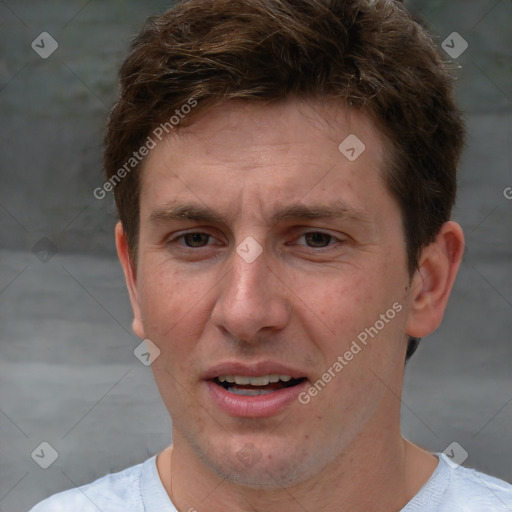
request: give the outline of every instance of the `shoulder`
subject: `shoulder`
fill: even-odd
[[[456,503],[456,499],[461,500],[468,511],[484,511],[503,512],[512,510],[512,485],[504,481],[476,470],[463,467],[455,464],[448,458],[444,454],[444,457],[450,467],[451,476],[450,485],[447,490],[447,501]]]
[[[427,512],[510,512],[512,508],[512,485],[504,481],[473,469],[466,468],[455,463],[443,453],[436,453],[439,460],[438,466],[430,479],[420,491],[403,510],[403,512],[414,512],[418,511]]]
[[[111,512],[135,512],[144,510],[141,496],[140,485],[141,477],[144,467],[151,463],[155,457],[152,457],[145,462],[128,468],[122,471],[104,476],[91,483],[82,486],[58,493],[44,500],[31,509],[30,512],[96,512],[100,510],[107,510]]]

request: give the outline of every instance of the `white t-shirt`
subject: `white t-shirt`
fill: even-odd
[[[86,485],[56,494],[36,505],[30,512],[110,512],[178,512],[167,495],[159,476],[156,464],[156,455],[144,462],[117,473],[108,475]],[[445,454],[437,453],[440,462],[431,477],[413,499],[400,512],[512,512],[512,485],[483,473],[454,464]],[[193,505],[186,510],[194,509]]]

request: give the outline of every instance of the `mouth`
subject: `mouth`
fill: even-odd
[[[308,387],[308,379],[302,371],[271,361],[260,361],[249,365],[236,362],[227,362],[213,367],[203,376],[209,396],[221,412],[230,416],[240,418],[267,418],[283,413],[298,402],[298,395]]]
[[[299,378],[293,378],[288,375],[271,374],[269,375],[253,376],[231,375],[220,375],[211,380],[213,383],[221,387],[229,393],[249,397],[271,394],[285,389],[294,387],[299,385],[305,381],[305,377]]]

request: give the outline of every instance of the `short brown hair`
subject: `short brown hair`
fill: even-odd
[[[317,97],[338,99],[341,104],[361,109],[371,118],[389,144],[389,166],[384,171],[385,183],[401,209],[410,275],[416,270],[421,249],[433,241],[443,223],[449,220],[456,193],[456,170],[464,139],[464,125],[453,98],[453,79],[434,42],[423,27],[415,21],[400,2],[387,0],[184,0],[163,14],[149,19],[132,45],[131,50],[120,71],[120,98],[110,115],[105,142],[104,166],[107,179],[111,179],[144,143],[150,133],[192,99],[198,103],[179,125],[190,125],[199,115],[229,99],[240,99],[252,102],[271,102],[293,97],[304,99]],[[140,173],[133,169],[116,186],[114,192],[120,219],[126,232],[132,258],[136,259],[139,224]]]

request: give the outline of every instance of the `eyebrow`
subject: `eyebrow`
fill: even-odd
[[[358,221],[369,224],[371,220],[369,216],[365,211],[349,205],[340,200],[330,204],[313,204],[309,205],[301,204],[295,204],[277,209],[271,216],[271,223],[275,224],[287,219],[331,220],[344,218]],[[149,221],[155,223],[166,222],[176,220],[186,220],[204,223],[215,223],[229,225],[229,218],[222,214],[204,206],[176,201],[171,201],[162,207],[155,210],[149,215]]]

